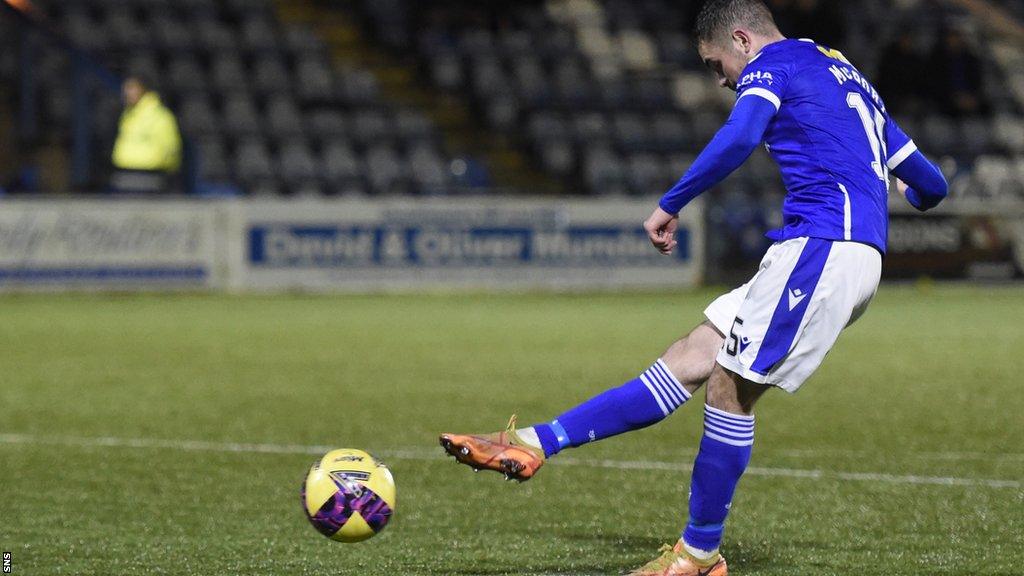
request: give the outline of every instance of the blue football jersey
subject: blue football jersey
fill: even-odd
[[[778,111],[765,133],[765,145],[780,169],[787,192],[783,208],[783,227],[767,234],[776,241],[802,237],[855,241],[871,245],[884,253],[887,241],[889,172],[918,149],[890,117],[880,96],[867,79],[838,52],[804,39],[782,41],[768,45],[745,68],[737,84],[737,98],[760,97],[769,100]]]

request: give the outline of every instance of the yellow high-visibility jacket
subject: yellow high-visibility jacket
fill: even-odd
[[[112,159],[114,166],[120,169],[175,172],[180,167],[182,144],[177,122],[172,112],[163,105],[158,95],[153,92],[146,92],[137,103],[124,111],[119,122],[119,131],[113,150]]]

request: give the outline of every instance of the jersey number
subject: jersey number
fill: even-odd
[[[848,106],[856,110],[859,116],[867,136],[873,155],[872,167],[880,180],[888,182],[888,167],[884,161],[887,157],[887,149],[884,134],[885,119],[882,113],[866,102],[859,92],[849,92],[847,99]]]

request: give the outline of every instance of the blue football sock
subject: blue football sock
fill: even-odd
[[[703,436],[693,469],[689,505],[690,516],[688,524],[682,536],[688,546],[705,551],[714,551],[720,546],[725,523],[736,486],[750,459],[754,435],[754,417],[731,414],[706,405]]]
[[[691,395],[677,380],[660,358],[656,363],[637,378],[629,381],[621,386],[609,390],[562,414],[550,423],[536,424],[534,428],[546,455],[550,457],[569,445],[573,447],[651,425],[665,418],[689,399]]]

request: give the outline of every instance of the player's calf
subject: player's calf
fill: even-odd
[[[718,366],[714,371],[708,385],[703,434],[691,477],[689,519],[681,540],[681,547],[696,564],[708,564],[720,557],[718,550],[722,540],[725,524],[736,487],[749,462],[753,445],[755,422],[752,412],[755,402],[769,387],[754,383]]]
[[[603,393],[560,415],[551,422],[539,424],[520,431],[523,438],[529,440],[536,439],[535,445],[543,449],[547,458],[568,447],[574,447],[652,425],[664,419],[688,401],[696,390],[708,379],[715,364],[715,359],[724,339],[710,323],[705,322],[697,327],[687,336],[673,344],[660,359],[638,377]]]
[[[535,425],[531,428],[546,456],[550,457],[568,447],[574,447],[652,425],[667,417],[691,398],[691,394],[670,371],[664,360],[660,359],[642,374],[618,387],[608,390],[560,415],[550,422]],[[528,430],[523,437],[530,435]]]
[[[476,469],[487,469],[502,472],[509,478],[522,481],[531,478],[547,458],[567,447],[573,447],[651,425],[665,418],[688,400],[692,395],[672,374],[663,360],[660,359],[637,378],[603,393],[564,413],[553,421],[517,430],[514,415],[506,431],[480,435],[441,434],[440,443],[445,450],[459,461]]]
[[[710,375],[716,355],[724,337],[708,322],[700,325],[687,336],[671,346],[664,356],[636,378],[605,392],[562,414],[552,421],[516,430],[514,416],[506,431],[480,435],[442,434],[440,441],[445,450],[459,461],[476,469],[487,469],[502,472],[508,478],[522,481],[531,478],[547,458],[567,447],[574,447],[657,423],[682,406]]]

